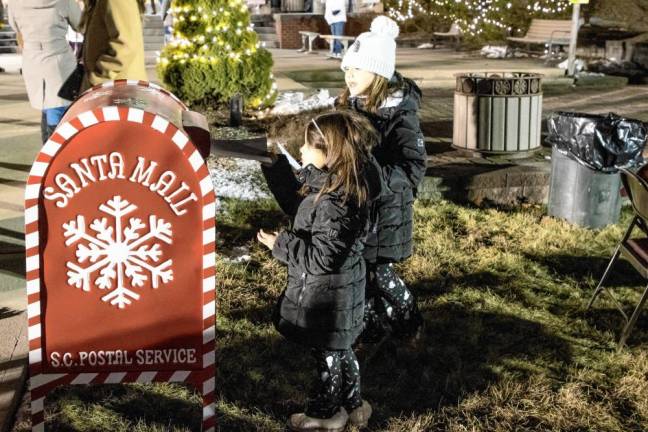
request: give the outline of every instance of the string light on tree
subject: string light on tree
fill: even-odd
[[[182,99],[189,104],[200,103],[225,103],[236,94],[242,95],[247,105],[254,108],[260,108],[264,104],[271,104],[276,97],[276,87],[271,73],[272,57],[259,41],[250,20],[248,8],[243,0],[174,0],[170,12],[174,18],[174,22],[171,42],[166,45],[158,60],[158,71],[167,86]]]
[[[429,17],[436,17],[447,24],[454,23],[458,24],[465,36],[472,38],[496,39],[513,32],[518,32],[526,27],[532,18],[561,18],[569,16],[569,0],[391,0],[391,6],[388,10],[389,16],[402,23],[422,16]]]

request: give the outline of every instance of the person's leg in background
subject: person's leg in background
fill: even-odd
[[[332,35],[337,36],[342,36],[344,32],[344,28],[345,24],[344,22],[339,22],[331,24],[331,31]],[[334,43],[333,54],[337,56],[341,56],[342,50],[342,44],[340,40],[335,40]]]
[[[45,143],[49,137],[47,130],[47,119],[46,110],[42,110],[41,121],[40,128],[41,126],[41,139],[43,143]]]
[[[60,107],[45,109],[42,111],[41,128],[41,132],[43,143],[45,143],[53,133],[62,118],[68,107],[64,106]]]

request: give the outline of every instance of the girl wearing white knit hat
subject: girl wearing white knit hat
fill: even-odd
[[[425,173],[426,155],[423,136],[417,114],[420,104],[421,92],[414,82],[402,76],[395,71],[396,38],[399,32],[398,24],[383,15],[373,19],[370,31],[359,35],[344,57],[342,63],[347,87],[337,101],[338,107],[349,108],[367,116],[381,135],[381,140],[372,152],[381,168],[386,190],[375,204],[372,220],[373,228],[366,241],[364,257],[367,263],[367,280],[365,310],[365,328],[361,337],[362,342],[377,342],[391,336],[399,339],[418,340],[422,335],[422,317],[418,309],[415,298],[395,271],[394,264],[406,260],[412,253],[413,204],[417,188]]]

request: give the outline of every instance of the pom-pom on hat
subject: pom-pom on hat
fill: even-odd
[[[370,31],[360,34],[349,48],[344,57],[341,66],[343,70],[347,68],[355,68],[371,72],[389,79],[393,76],[395,69],[395,58],[396,44],[395,39],[399,33],[399,28],[397,23],[391,19],[385,16],[378,16],[371,23]]]

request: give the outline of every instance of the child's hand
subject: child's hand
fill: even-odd
[[[267,233],[263,230],[259,230],[257,234],[257,239],[269,249],[272,250],[274,246],[278,233],[276,232],[271,233]]]

